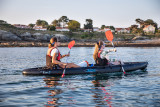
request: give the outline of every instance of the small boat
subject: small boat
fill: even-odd
[[[72,68],[66,68],[65,76],[66,75],[70,75],[85,74],[89,74],[106,73],[110,73],[123,72],[122,70],[122,66],[123,66],[123,67],[126,73],[127,72],[138,70],[143,70],[147,67],[148,63],[149,62],[124,62],[124,64],[121,66],[121,65],[115,65],[99,66],[92,66],[91,63],[89,67]],[[23,70],[22,74],[23,73],[25,75],[62,75],[64,69],[50,69],[46,67],[39,67],[35,68],[31,68]]]

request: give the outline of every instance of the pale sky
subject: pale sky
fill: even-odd
[[[85,24],[85,20],[88,19],[92,19],[93,21],[93,26],[96,27],[102,27],[100,26],[104,24],[104,25],[109,26],[111,25],[115,27],[129,27],[133,24],[136,24],[135,19],[139,18],[143,20],[149,19],[153,19],[160,27],[160,0],[0,0],[0,20],[4,20],[12,24],[24,24],[28,25],[30,23],[36,23],[36,20],[41,19],[41,20],[45,20],[50,24],[54,19],[58,19],[62,16],[66,16],[70,19],[79,21],[81,24],[81,28]]]

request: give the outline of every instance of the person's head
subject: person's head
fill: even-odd
[[[55,37],[54,37],[50,39],[50,43],[48,44],[48,48],[54,47],[58,47],[60,44],[61,43],[57,41],[59,40]]]
[[[93,56],[94,60],[96,60],[98,56],[98,52],[99,50],[103,50],[105,47],[105,43],[102,41],[100,41],[95,44],[95,48]]]

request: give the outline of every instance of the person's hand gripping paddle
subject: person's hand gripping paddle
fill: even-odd
[[[73,46],[74,46],[75,42],[74,40],[72,41],[68,44],[69,51],[68,54],[70,54],[70,51]],[[65,74],[66,68],[67,65],[66,65],[63,72],[62,77],[63,78]],[[66,62],[67,64],[68,58],[67,56]]]
[[[109,30],[105,32],[106,38],[111,42],[113,47],[115,48],[115,47],[112,41],[113,39],[113,35],[111,31],[112,30]],[[123,73],[125,74],[125,71],[122,65],[122,63],[120,59],[120,64],[122,68]],[[117,56],[118,56],[118,55],[117,54]]]

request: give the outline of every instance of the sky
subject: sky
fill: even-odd
[[[75,20],[81,23],[81,27],[83,27],[86,19],[92,19],[93,21],[93,26],[96,27],[101,27],[101,25],[111,26],[118,27],[129,27],[133,24],[136,24],[135,19],[139,18],[143,20],[151,19],[154,20],[160,27],[160,0],[0,0],[0,20],[4,20],[11,24],[25,24],[27,25],[31,23],[36,23],[36,20],[41,19],[41,20],[45,20],[50,24],[53,20],[58,19],[62,16],[66,16],[71,20]]]

